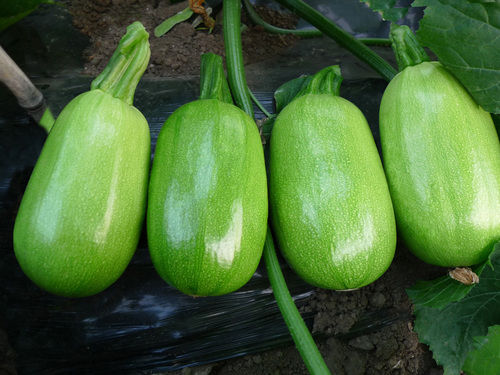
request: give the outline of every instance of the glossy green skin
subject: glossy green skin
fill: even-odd
[[[407,67],[391,81],[384,94],[380,109],[380,130],[384,162],[397,219],[399,232],[412,252],[426,262],[441,266],[466,266],[476,264],[486,259],[493,243],[500,239],[500,144],[490,115],[477,105],[460,83],[437,62],[425,62],[415,66]]]
[[[150,154],[150,143],[149,128],[145,119],[138,110],[100,90],[93,90],[80,95],[71,101],[60,114],[46,141],[24,194],[15,223],[14,234],[14,250],[19,263],[27,276],[42,288],[55,294],[70,297],[79,297],[92,295],[106,289],[123,273],[137,246],[145,213]]]
[[[393,258],[396,244],[396,232],[394,214],[381,162],[369,127],[361,111],[347,100],[334,96],[309,94],[294,100],[278,115],[272,133],[270,147],[270,198],[272,223],[281,251],[294,271],[306,281],[318,287],[341,290],[359,288],[372,282],[382,275],[389,266]]]
[[[266,231],[267,215],[267,189],[264,158],[259,134],[256,126],[249,116],[235,106],[211,99],[190,102],[176,110],[165,123],[159,135],[151,175],[148,204],[147,229],[150,252],[154,266],[163,279],[186,294],[200,296],[210,296],[226,294],[243,286],[255,272],[262,254]]]

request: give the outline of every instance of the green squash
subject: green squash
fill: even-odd
[[[474,265],[486,260],[493,244],[500,239],[500,142],[490,115],[477,105],[461,84],[438,62],[422,62],[412,66],[407,66],[390,82],[383,96],[380,109],[380,131],[384,162],[397,220],[399,232],[412,252],[426,262],[445,267]]]
[[[267,191],[264,158],[259,133],[255,124],[245,113],[233,105],[214,99],[202,99],[184,105],[175,111],[166,121],[159,135],[151,175],[148,203],[147,225],[148,241],[153,264],[163,279],[186,294],[198,296],[210,296],[226,294],[243,286],[253,275],[261,257],[266,232],[267,214]]]
[[[308,283],[323,288],[342,290],[358,288],[373,282],[385,272],[393,259],[396,243],[396,232],[394,214],[381,162],[369,127],[362,113],[355,105],[340,97],[323,93],[306,93],[289,103],[278,116],[273,127],[270,144],[270,199],[272,224],[281,251],[293,270]]]
[[[15,255],[25,274],[41,288],[58,295],[70,297],[88,296],[102,291],[114,282],[124,271],[136,249],[145,213],[150,155],[150,138],[148,125],[143,115],[131,105],[135,88],[149,60],[149,46],[146,33],[141,24],[132,24],[105,72],[92,83],[93,89],[76,97],[61,112],[48,136],[25,191],[16,219],[13,236]]]

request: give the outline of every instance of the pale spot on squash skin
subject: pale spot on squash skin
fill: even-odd
[[[343,264],[354,260],[373,248],[375,237],[376,239],[376,229],[374,225],[373,219],[370,214],[364,214],[356,228],[353,228],[353,230],[348,237],[338,239],[332,248],[331,252],[333,264]]]
[[[114,167],[112,172],[112,177],[108,193],[108,198],[106,202],[106,206],[104,210],[104,214],[100,222],[96,227],[94,238],[94,242],[97,244],[104,244],[106,241],[114,215],[115,211],[115,205],[117,201],[118,196],[117,192],[117,188],[119,183],[119,178],[120,174],[118,171],[119,167],[119,163],[114,163]]]
[[[50,214],[46,215],[35,215],[36,224],[34,226],[37,232],[36,235],[40,237],[43,242],[47,243],[51,243],[56,240],[60,223],[61,211],[63,207],[63,195],[56,193],[43,198],[40,203],[40,212],[46,212]],[[55,200],[50,198],[55,197]],[[59,190],[56,186],[55,189]]]
[[[220,237],[215,237],[209,236],[205,238],[205,247],[207,252],[207,256],[212,259],[222,268],[229,269],[232,265],[235,257],[241,250],[241,243],[243,228],[243,208],[241,199],[237,199],[232,205],[231,214],[232,219],[229,223],[229,227],[226,233]]]
[[[193,207],[196,203],[189,193],[184,193],[182,188],[177,181],[172,181],[167,192],[164,208],[164,222],[167,222],[166,233],[167,240],[175,248],[181,248],[184,246],[189,246],[193,244],[196,236],[196,227],[199,219],[193,216],[194,211]]]

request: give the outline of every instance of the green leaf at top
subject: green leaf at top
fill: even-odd
[[[276,115],[288,104],[293,100],[302,89],[306,87],[312,78],[312,76],[304,75],[303,76],[293,79],[280,86],[275,92],[274,95],[276,106]]]
[[[500,374],[500,325],[496,325],[489,328],[487,336],[476,337],[474,338],[475,344],[474,343],[475,350],[471,351],[467,357],[463,369],[467,375],[496,375]]]
[[[468,354],[473,348],[474,343],[473,337],[486,335],[489,326],[500,324],[500,243],[497,243],[489,258],[491,266],[484,267],[480,277],[480,282],[458,301],[452,302],[441,308],[431,307],[425,304],[415,303],[415,330],[419,337],[420,342],[428,344],[437,363],[443,366],[445,375],[459,374]]]
[[[440,309],[448,305],[449,303],[458,301],[467,295],[476,284],[470,285],[465,285],[451,278],[451,277],[447,275],[431,281],[420,281],[406,291],[408,295],[414,304],[421,306],[431,307]],[[486,261],[480,265],[473,268],[473,271],[480,277],[485,267],[489,261]]]
[[[360,0],[366,3],[372,10],[378,12],[382,15],[383,19],[389,21],[396,22],[405,16],[408,10],[408,8],[395,7],[396,0]]]
[[[192,16],[193,12],[189,7],[185,8],[185,9],[170,17],[164,21],[154,29],[154,34],[156,37],[160,37],[172,29],[176,25],[188,19]]]
[[[494,113],[500,113],[500,1],[437,0],[416,0],[412,6],[427,6],[417,34],[420,42],[431,49],[437,56],[442,64],[456,76],[474,98],[476,102],[487,111]]]
[[[11,25],[15,23],[28,15],[36,9],[40,4],[47,3],[53,4],[55,2],[52,0],[2,0],[0,3],[0,31],[2,31]]]

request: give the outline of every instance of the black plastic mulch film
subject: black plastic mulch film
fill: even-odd
[[[144,232],[137,251],[126,271],[114,285],[96,296],[80,299],[56,297],[42,291],[24,276],[13,254],[12,232],[18,205],[45,138],[44,130],[33,123],[5,87],[0,85],[0,329],[4,329],[16,354],[19,374],[98,373],[152,373],[206,363],[291,344],[291,339],[276,304],[262,263],[249,283],[237,292],[221,297],[195,298],[184,295],[166,284],[156,273],[149,257]],[[82,51],[89,42],[71,25],[71,18],[63,7],[43,8],[1,34],[0,43],[43,92],[55,115],[74,97],[89,88],[92,77],[82,76]],[[310,74],[325,66],[340,63],[344,77],[340,95],[356,104],[366,116],[378,145],[378,107],[386,83],[362,63],[327,39],[301,40],[284,55],[272,61],[254,64],[246,69],[250,87],[268,110],[272,111],[272,91],[283,83],[304,73]],[[199,77],[187,77],[180,79],[145,77],[138,86],[134,104],[143,112],[151,128],[152,151],[163,122],[179,106],[198,97]],[[387,37],[389,25],[361,3],[353,5],[352,0],[334,1],[308,1],[315,6],[320,4],[327,15],[343,27],[361,37]],[[400,319],[380,311],[361,319],[349,333],[349,337],[365,334]],[[299,280],[282,260],[283,269],[292,294],[300,307],[315,289]],[[413,10],[405,19],[405,23],[415,26],[421,13]],[[387,58],[394,60],[389,47],[378,49]],[[312,312],[302,315],[311,328],[313,320]],[[310,53],[314,49],[322,51],[319,57]],[[299,57],[304,61],[298,66],[295,62]],[[257,110],[257,117],[264,116]]]

